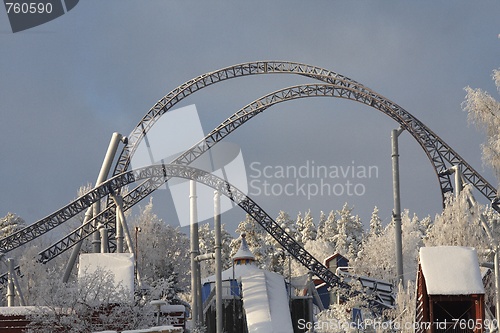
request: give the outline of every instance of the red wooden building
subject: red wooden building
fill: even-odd
[[[485,315],[484,302],[485,294],[476,251],[472,248],[447,246],[438,247],[424,247],[420,249],[417,285],[415,333],[439,333],[443,332],[454,333],[479,333],[485,331],[484,322]]]

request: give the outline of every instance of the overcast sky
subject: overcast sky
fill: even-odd
[[[0,10],[0,134],[0,217],[12,211],[31,223],[51,213],[75,198],[78,188],[96,179],[112,132],[128,135],[146,112],[162,97],[177,86],[200,74],[242,62],[262,60],[288,60],[319,66],[344,75],[359,82],[403,107],[441,137],[492,183],[496,184],[491,172],[483,167],[479,150],[485,136],[467,122],[467,115],[461,108],[467,86],[482,88],[498,96],[491,77],[492,69],[500,67],[500,3],[495,1],[152,1],[84,0],[68,13],[46,24],[18,33],[11,33],[5,10]],[[274,218],[281,209],[293,215],[310,209],[316,218],[320,211],[339,209],[347,201],[367,224],[373,207],[378,205],[383,222],[389,223],[392,207],[390,133],[398,124],[378,111],[354,102],[330,98],[310,98],[279,104],[252,120],[226,139],[240,147],[249,178],[264,181],[258,172],[284,166],[299,167],[308,163],[329,167],[375,167],[378,173],[367,179],[353,179],[362,195],[316,195],[308,198],[300,193],[288,196],[254,195],[254,199]],[[206,88],[183,101],[179,106],[196,105],[204,132],[209,131],[242,106],[271,91],[291,85],[314,82],[305,78],[289,75],[268,75],[235,79]],[[436,176],[424,152],[407,132],[400,136],[402,206],[421,217],[438,213],[441,208],[441,193]],[[175,224],[170,197],[157,191],[153,196],[159,215]],[[231,232],[244,215],[240,210],[224,215]],[[323,179],[332,183],[345,183],[347,179]],[[318,183],[321,179],[312,177],[306,183]]]

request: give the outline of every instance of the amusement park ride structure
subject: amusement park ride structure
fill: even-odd
[[[112,177],[107,180],[108,171],[100,174],[95,188],[55,212],[15,233],[0,240],[0,252],[5,254],[33,240],[67,221],[81,212],[89,210],[84,224],[39,254],[39,262],[48,262],[65,251],[78,245],[82,240],[97,232],[99,225],[107,226],[110,252],[116,252],[121,235],[120,224],[116,222],[118,216],[132,207],[173,177],[189,179],[208,185],[229,198],[249,214],[297,260],[332,287],[342,283],[338,277],[310,254],[275,222],[257,203],[226,181],[200,169],[193,168],[188,165],[247,121],[278,103],[306,97],[335,97],[356,101],[379,110],[396,121],[402,130],[409,132],[424,150],[435,171],[443,196],[453,190],[449,169],[453,167],[460,169],[462,177],[490,201],[493,208],[500,212],[496,189],[489,183],[446,143],[419,120],[401,107],[357,82],[329,70],[304,64],[284,61],[259,61],[235,65],[201,75],[186,82],[173,90],[154,105],[125,140],[122,150],[114,166]],[[321,83],[304,84],[278,90],[260,98],[242,108],[224,121],[203,139],[168,164],[153,165],[127,172],[132,157],[141,141],[158,119],[182,100],[199,90],[216,83],[233,78],[263,74],[294,74],[316,80]],[[121,187],[136,183],[140,183],[124,196],[120,196]],[[104,208],[89,209],[104,198],[108,199]],[[7,282],[7,273],[0,277],[0,285]],[[70,271],[73,263],[68,264]],[[117,207],[117,202],[123,203]]]

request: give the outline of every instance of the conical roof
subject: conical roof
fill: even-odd
[[[251,251],[250,250],[248,244],[246,240],[246,234],[244,233],[242,234],[241,235],[241,243],[240,247],[236,253],[233,257],[233,261],[240,260],[250,260],[255,261],[255,257]]]

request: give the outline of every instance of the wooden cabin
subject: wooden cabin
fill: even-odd
[[[415,333],[439,333],[443,332],[456,333],[480,333],[485,331],[484,322],[485,315],[484,302],[485,293],[476,251],[472,248],[448,246],[441,246],[437,247],[424,247],[420,249],[419,260],[419,266],[417,276],[417,283]]]

